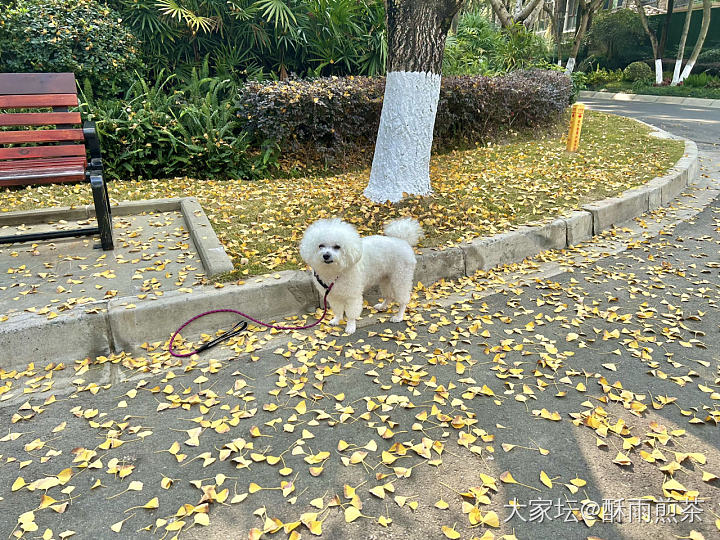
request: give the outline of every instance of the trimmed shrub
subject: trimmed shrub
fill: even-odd
[[[135,71],[144,71],[144,66],[140,58],[138,41],[122,24],[117,12],[93,0],[14,0],[11,5],[0,10],[0,71],[11,72],[74,72],[79,81],[87,80],[97,94],[114,94],[127,88],[134,76]]]
[[[698,63],[720,63],[720,48],[712,48],[701,52],[698,57]]]
[[[626,80],[631,82],[652,80],[653,76],[653,71],[645,62],[637,61],[628,65],[623,71],[623,78]]]
[[[619,69],[617,70],[608,70],[598,67],[594,70],[588,71],[586,74],[586,82],[588,86],[601,86],[610,82],[619,82],[623,80],[623,71]]]
[[[257,144],[275,144],[284,152],[302,152],[311,158],[334,158],[351,148],[374,145],[380,118],[384,88],[384,78],[349,77],[345,78],[330,77],[306,81],[268,82],[250,82],[240,90],[237,105],[241,122]],[[443,78],[435,126],[435,145],[443,147],[463,142],[483,140],[507,129],[538,126],[552,120],[569,105],[572,92],[572,81],[563,72],[531,70],[518,71],[499,77],[468,76]]]
[[[130,88],[123,99],[102,100],[83,104],[89,111],[88,118],[96,121],[102,144],[107,176],[112,179],[135,178],[163,178],[179,176],[191,176],[197,178],[236,178],[253,176],[257,172],[248,152],[249,144],[247,135],[240,130],[232,100],[237,87],[229,81],[210,78],[200,79],[195,75],[189,84],[171,89],[174,77],[163,77],[152,86],[141,80],[136,81]]]

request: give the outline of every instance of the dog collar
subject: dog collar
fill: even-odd
[[[334,282],[329,285],[328,285],[322,281],[317,272],[314,272],[314,276],[318,283],[327,291],[331,289],[334,284]]]

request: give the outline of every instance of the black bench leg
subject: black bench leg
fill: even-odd
[[[89,174],[93,196],[96,216],[100,233],[101,242],[103,250],[113,250],[112,223],[109,197],[108,197],[106,185],[101,175],[93,174]]]

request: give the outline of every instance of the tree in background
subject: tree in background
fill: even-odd
[[[607,11],[600,11],[593,18],[592,24],[587,34],[588,40],[588,50],[600,66],[610,69],[621,68],[634,61],[646,58],[651,52],[647,46],[647,39],[638,14],[634,10],[626,9],[621,9],[613,12]]]
[[[671,83],[674,86],[683,81],[690,74],[701,51],[705,40],[710,22],[711,14],[711,0],[703,0],[703,16],[700,31],[695,45],[691,54],[690,58],[681,73],[681,69],[684,51],[688,34],[690,21],[692,14],[692,0],[691,0],[688,7],[681,37],[677,58]]]
[[[635,6],[643,27],[650,40],[655,61],[655,80],[657,85],[661,84],[663,80],[662,57],[659,47],[657,37],[653,29],[649,25],[641,0],[635,0]]]
[[[689,30],[692,13],[692,0],[690,0],[686,14],[677,53],[671,85],[674,86],[680,82],[680,77],[685,48]]]
[[[663,22],[662,30],[658,46],[658,57],[663,58],[665,51],[666,44],[670,26],[671,19],[673,14],[674,4],[674,0],[668,0],[666,13]]]
[[[516,0],[512,15],[508,10],[503,0],[489,0],[491,6],[500,23],[503,28],[511,28],[518,24],[522,24],[526,28],[530,28],[537,18],[537,12],[542,0],[527,0],[524,5],[522,0]]]
[[[388,43],[388,65],[383,105],[369,182],[364,192],[365,196],[376,202],[399,202],[405,194],[426,195],[430,193],[429,165],[435,119],[440,89],[443,56],[446,38],[454,17],[462,6],[464,0],[387,0],[386,8]]]
[[[575,66],[576,58],[588,27],[591,18],[602,6],[604,0],[579,0],[580,4],[580,21],[576,26],[576,30],[570,54],[566,66],[566,72],[569,76],[573,71]]]

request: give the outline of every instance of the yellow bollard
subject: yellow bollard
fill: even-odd
[[[570,152],[575,152],[578,148],[584,113],[585,105],[581,103],[577,103],[572,106],[572,110],[569,130],[566,149]]]

